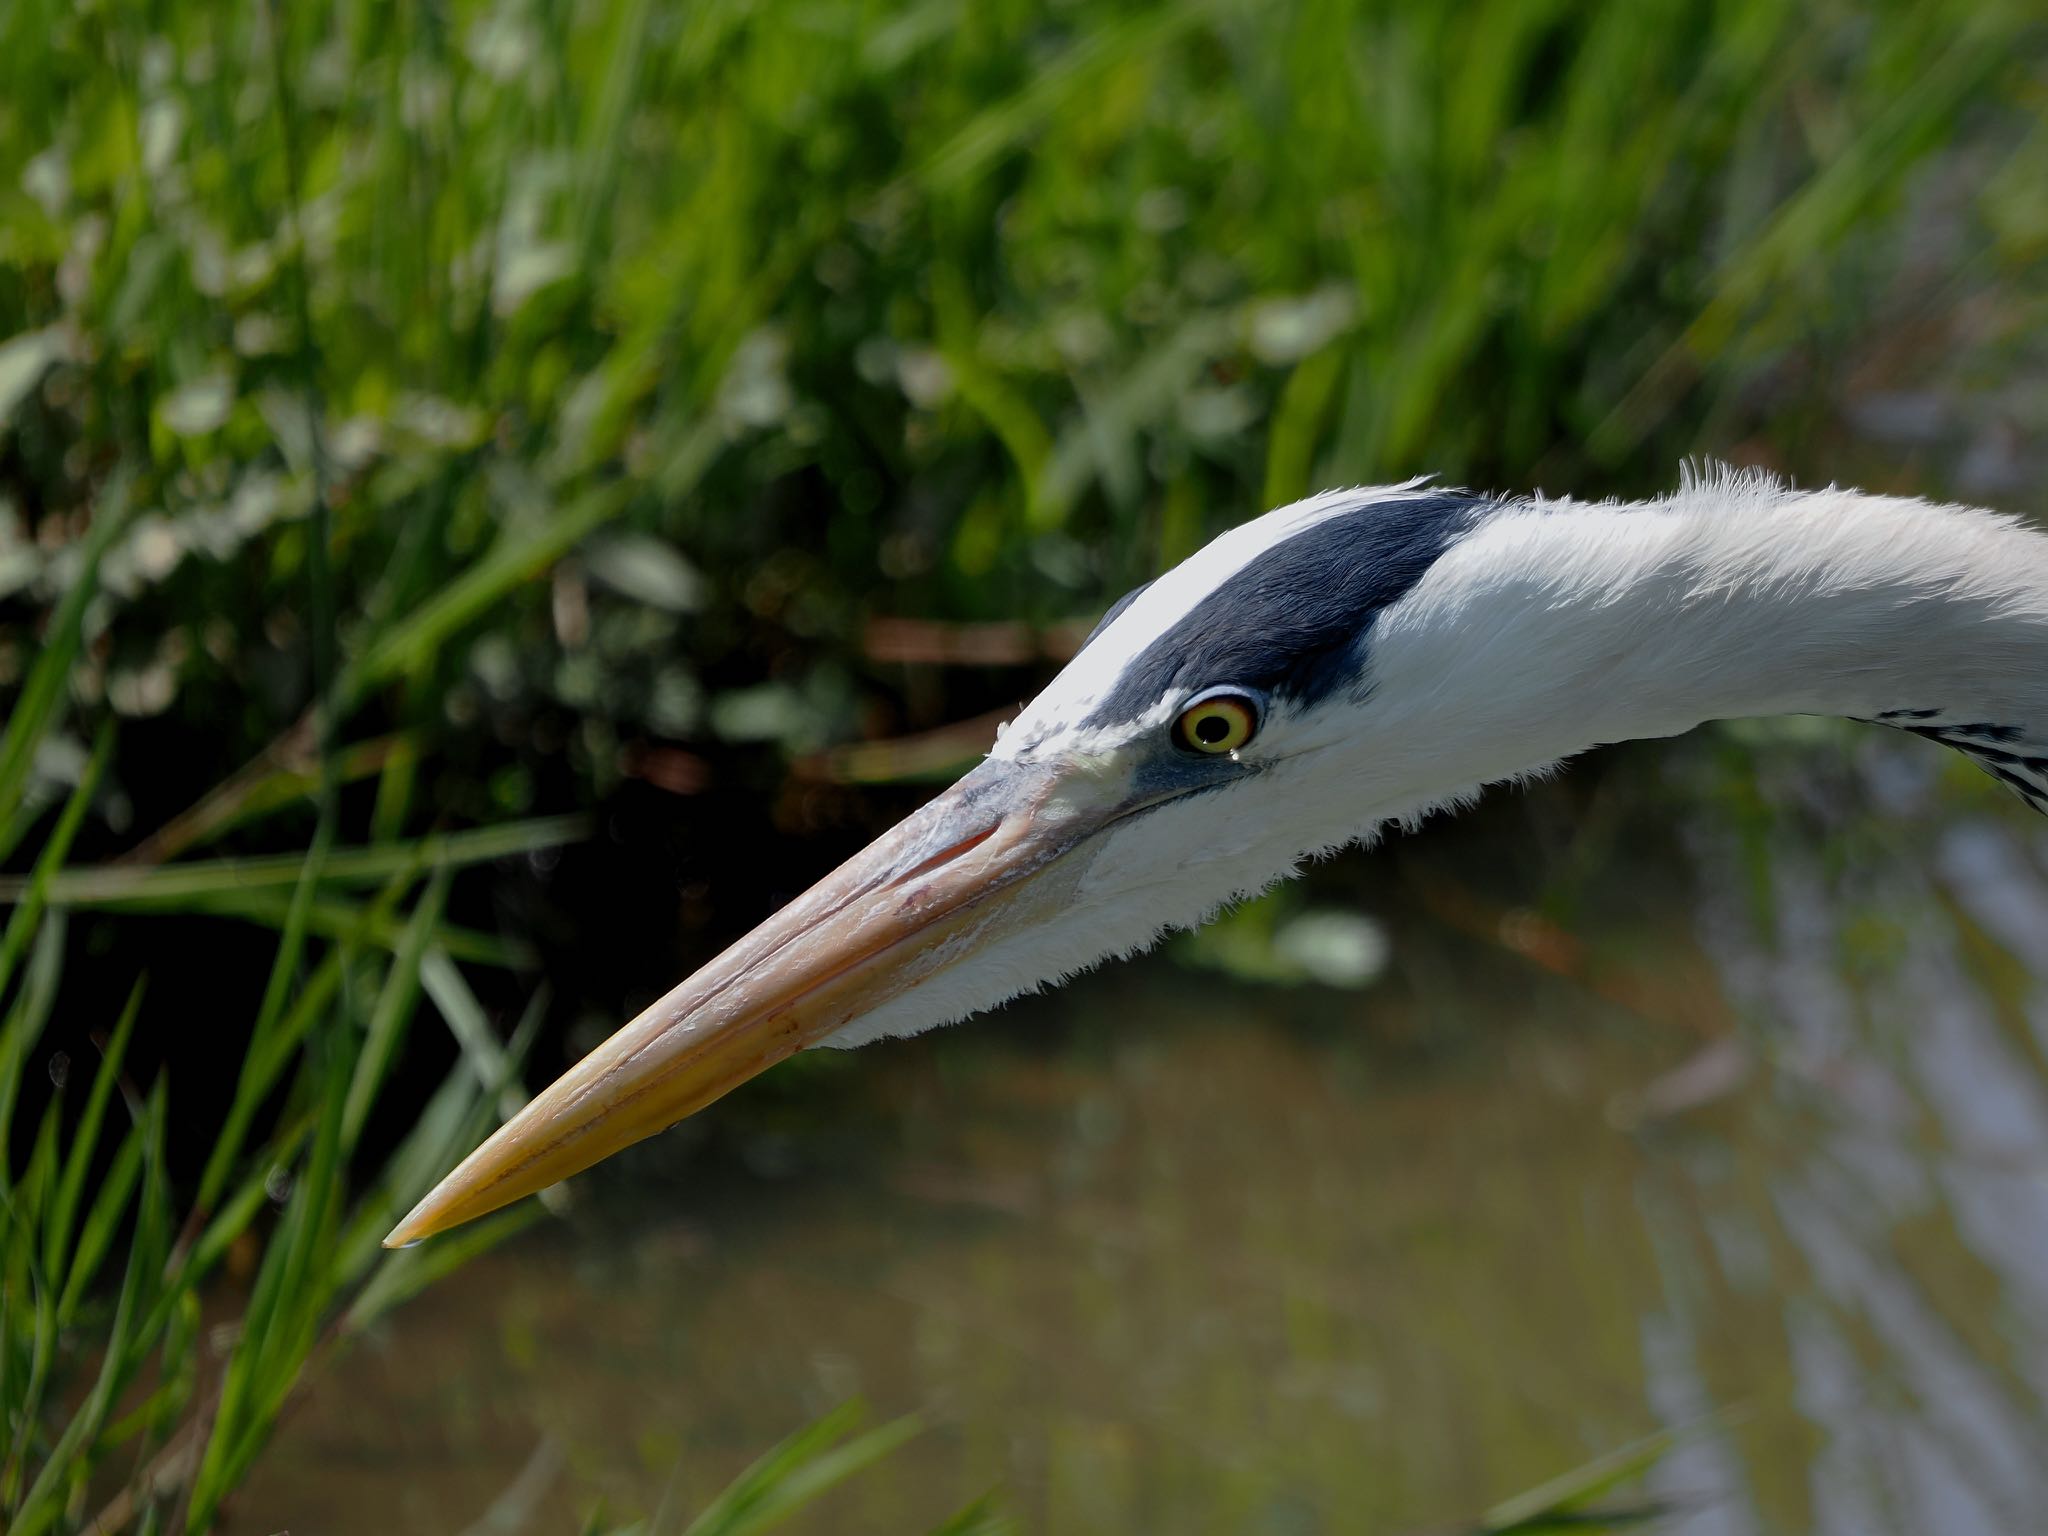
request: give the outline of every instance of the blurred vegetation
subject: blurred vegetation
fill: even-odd
[[[865,1410],[857,1400],[845,1404],[790,1435],[741,1472],[686,1525],[672,1515],[668,1500],[648,1518],[607,1530],[601,1510],[586,1523],[591,1536],[660,1536],[672,1530],[682,1536],[753,1536],[779,1527],[842,1483],[868,1470],[919,1433],[924,1425],[913,1415],[863,1430]],[[992,1496],[972,1501],[932,1530],[928,1536],[1003,1536],[1015,1528],[998,1510]],[[490,1523],[517,1530],[530,1523],[534,1504],[553,1474],[549,1471],[529,1490],[513,1490],[491,1511]]]
[[[865,1405],[852,1399],[790,1435],[743,1470],[685,1526],[673,1512],[673,1487],[650,1516],[612,1527],[601,1504],[584,1523],[589,1536],[752,1536],[780,1527],[844,1483],[881,1463],[926,1427],[915,1414],[865,1429]],[[1443,1536],[1534,1536],[1572,1531],[1580,1536],[1617,1536],[1668,1514],[1668,1507],[1653,1502],[1609,1503],[1616,1491],[1638,1483],[1662,1457],[1701,1426],[1659,1432],[1568,1471],[1504,1501]],[[517,1532],[537,1524],[541,1500],[562,1470],[563,1453],[553,1440],[544,1440],[521,1474],[473,1528]],[[993,1494],[975,1499],[932,1528],[928,1536],[1006,1536],[1018,1528]]]
[[[1831,475],[1829,403],[1901,347],[1992,361],[2040,336],[2048,210],[2039,20],[2025,4],[1655,0],[1126,5],[518,3],[214,10],[23,1],[0,24],[1,590],[10,598],[0,677],[17,679],[80,562],[117,465],[135,512],[108,542],[71,694],[81,715],[174,716],[215,781],[276,739],[311,702],[311,510],[325,509],[338,627],[337,719],[443,765],[413,817],[517,814],[554,783],[541,759],[600,791],[631,770],[636,742],[768,742],[794,750],[946,718],[947,699],[862,656],[866,618],[1070,620],[1252,511],[1326,484],[1439,472],[1454,480],[1599,493],[1667,487],[1681,455],[1715,448]]]
[[[2022,485],[2040,401],[2007,393],[2015,359],[2039,355],[2048,176],[2043,29],[2032,7],[1997,0],[589,1],[241,7],[19,0],[0,14],[0,1504],[13,1531],[74,1524],[102,1494],[144,1528],[207,1527],[294,1385],[329,1342],[425,1277],[425,1260],[377,1259],[383,1221],[487,1125],[517,1054],[461,969],[519,959],[517,942],[447,917],[457,865],[534,851],[574,835],[558,815],[601,803],[626,780],[686,798],[724,774],[804,830],[803,784],[941,777],[1072,636],[1066,625],[1221,527],[1318,486],[1437,472],[1591,494],[1667,485],[1682,454],[1736,453],[1824,479],[1872,462],[1990,497]],[[231,918],[276,930],[260,1004],[236,1017],[166,994],[77,1027],[107,1032],[100,1064],[51,1094],[44,1026],[78,1004],[80,910]],[[122,1067],[132,1029],[241,1057],[224,1129],[188,1174],[161,1150],[177,1097]],[[459,1043],[456,1067],[393,1159],[362,1142],[423,995]],[[241,1321],[207,1326],[201,1297],[227,1286]]]

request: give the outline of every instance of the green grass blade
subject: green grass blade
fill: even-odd
[[[18,960],[47,904],[49,890],[60,877],[63,864],[111,755],[113,736],[111,726],[102,726],[94,751],[27,878],[13,882],[18,888],[14,909],[0,938],[0,996],[4,996]],[[0,1144],[4,1144],[4,1125],[0,1125]]]
[[[502,1118],[509,1118],[525,1101],[516,1074],[517,1051],[499,1046],[484,1011],[445,947],[430,947],[421,961],[421,981],[471,1067],[478,1085],[499,1098],[498,1110]],[[547,994],[544,988],[534,995],[516,1036],[530,1034],[546,1006]]]
[[[198,907],[209,915],[245,921],[289,933],[295,920],[300,924],[301,934],[326,938],[351,945],[371,945],[395,953],[405,942],[405,924],[378,908],[336,897],[308,901],[301,907],[281,893],[251,893],[245,896],[209,898]],[[515,971],[533,965],[532,951],[516,940],[444,922],[435,927],[434,942],[458,959]],[[123,908],[119,910],[152,911],[151,907]]]
[[[234,830],[248,826],[285,807],[299,805],[319,792],[323,776],[319,765],[294,761],[295,732],[287,732],[285,737],[138,844],[122,859],[125,865],[158,866],[194,848],[203,847]],[[403,733],[350,744],[332,752],[332,775],[338,786],[391,772],[393,763],[416,761],[416,749],[411,737]],[[378,829],[377,842],[396,841],[397,829]]]
[[[11,1205],[26,1223],[39,1227],[54,1196],[60,1166],[59,1137],[62,1118],[63,1094],[60,1089],[51,1098],[39,1123],[21,1179],[8,1193]],[[30,1249],[39,1268],[46,1263],[47,1254],[38,1240]]]
[[[372,1012],[368,1033],[359,1053],[343,1111],[342,1144],[345,1154],[354,1148],[409,1023],[419,994],[421,958],[434,934],[445,901],[452,872],[445,864],[437,870],[408,920]]]
[[[59,1326],[67,1326],[77,1317],[78,1309],[112,1247],[140,1173],[145,1142],[145,1127],[138,1122],[129,1128],[95,1194],[82,1223],[58,1305]]]
[[[749,1467],[689,1526],[683,1536],[751,1536],[779,1525],[839,1483],[890,1455],[925,1428],[919,1415],[908,1415],[844,1440],[865,1415],[863,1405],[851,1401],[791,1436]]]
[[[342,1244],[346,1263],[363,1269],[381,1253],[381,1240],[395,1222],[441,1177],[453,1168],[483,1136],[524,1101],[517,1088],[518,1072],[545,1016],[544,997],[536,997],[502,1050],[493,1045],[487,1061],[465,1047],[464,1059],[455,1064],[388,1161],[376,1193],[363,1202]]]
[[[1606,1453],[1486,1510],[1474,1536],[1509,1536],[1563,1528],[1571,1522],[1584,1526],[1586,1506],[1593,1500],[1643,1475],[1682,1441],[1708,1425],[1726,1421],[1723,1414],[1709,1419],[1653,1433]],[[1608,1524],[1646,1516],[1603,1516]]]
[[[380,636],[347,672],[339,695],[346,700],[400,676],[426,670],[452,637],[502,600],[507,593],[537,576],[587,535],[619,515],[627,504],[630,488],[614,483],[583,493],[536,530],[506,533],[484,558],[467,567]]]
[[[80,645],[87,608],[95,592],[99,563],[126,524],[129,511],[130,478],[124,469],[106,487],[80,550],[80,566],[46,626],[38,656],[0,734],[0,859],[6,858],[27,828],[19,813],[37,747],[56,719],[70,671]]]
[[[386,1254],[373,1275],[348,1308],[343,1325],[344,1333],[358,1333],[399,1305],[542,1218],[546,1209],[536,1202],[529,1201],[489,1216],[446,1236],[446,1240]]]
[[[965,1506],[932,1530],[928,1536],[1005,1536],[1016,1529],[1016,1522],[1003,1511],[998,1495],[993,1490]]]
[[[192,1245],[182,1276],[195,1285],[208,1275],[233,1243],[249,1227],[266,1202],[272,1171],[288,1168],[312,1132],[312,1116],[300,1117],[273,1137],[239,1185],[220,1202]]]
[[[0,1026],[0,1189],[10,1184],[9,1157],[13,1114],[24,1072],[50,1015],[60,978],[66,927],[62,913],[52,913],[37,935],[22,988]]]
[[[44,1116],[20,1182],[0,1192],[0,1225],[8,1233],[7,1251],[10,1291],[17,1285],[27,1292],[28,1323],[24,1333],[28,1357],[22,1395],[9,1407],[16,1420],[12,1442],[4,1463],[0,1463],[0,1509],[11,1505],[39,1419],[55,1361],[58,1334],[56,1298],[42,1260],[37,1237],[38,1212],[56,1166],[55,1129],[60,1106],[54,1101]]]
[[[272,1033],[247,1045],[232,1101],[201,1176],[195,1206],[200,1213],[211,1212],[230,1175],[257,1112],[311,1028],[324,1015],[339,990],[347,952],[339,947],[330,950],[312,970],[293,1003]]]
[[[1181,32],[1202,19],[1212,6],[1183,2],[1087,27],[1063,54],[1032,69],[1020,91],[983,109],[957,130],[912,173],[909,180],[926,189],[951,190],[971,181],[1041,128],[1075,97],[1098,86],[1104,77],[1136,61],[1141,65],[1167,48]]]
[[[327,1286],[312,1284],[339,1190],[343,1110],[354,1061],[335,1030],[309,1067],[319,1106],[311,1152],[296,1176],[283,1221],[266,1250],[236,1346],[225,1370],[214,1422],[192,1483],[186,1517],[187,1531],[206,1531],[223,1500],[245,1472],[314,1343],[318,1319],[328,1300]]]
[[[214,897],[237,898],[259,891],[297,887],[307,862],[303,854],[203,861],[146,868],[121,864],[53,873],[42,889],[51,904],[113,909],[125,904],[173,908],[179,903]],[[589,834],[589,820],[579,814],[531,819],[394,843],[328,850],[321,863],[320,878],[323,885],[374,885],[410,871],[438,866],[457,868],[518,856],[580,840]],[[0,902],[27,900],[33,879],[0,880]]]
[[[88,1170],[98,1150],[104,1112],[118,1078],[126,1047],[142,1002],[146,983],[138,978],[108,1042],[82,1112],[69,1137],[69,1152],[45,1221],[45,1261],[53,1279],[64,1275],[69,1289],[66,1266],[73,1235],[72,1227]]]
[[[139,1326],[149,1309],[163,1259],[170,1221],[168,1194],[163,1184],[162,1141],[165,1101],[160,1078],[145,1115],[145,1191],[126,1269],[94,1385],[50,1451],[38,1476],[29,1486],[14,1528],[23,1536],[38,1536],[64,1516],[70,1481],[90,1468],[89,1452],[139,1362],[148,1339]]]

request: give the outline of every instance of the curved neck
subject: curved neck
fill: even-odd
[[[1456,675],[1473,783],[1515,775],[1600,742],[1679,733],[1709,719],[1789,713],[1838,714],[1919,730],[1967,750],[2048,811],[2048,537],[1998,513],[1841,491],[1790,492],[1756,476],[1730,476],[1688,485],[1672,498],[1626,506],[1537,501],[1506,507],[1447,552],[1405,601],[1383,614],[1370,644],[1382,698],[1444,697],[1429,681]]]

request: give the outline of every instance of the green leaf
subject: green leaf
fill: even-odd
[[[68,1326],[76,1317],[78,1309],[112,1247],[141,1170],[146,1128],[138,1122],[128,1128],[83,1220],[58,1305],[59,1326]]]
[[[864,1419],[865,1408],[858,1401],[844,1404],[811,1425],[796,1432],[745,1470],[687,1529],[683,1536],[752,1536],[781,1524],[839,1483],[887,1457],[925,1427],[919,1415],[907,1415],[838,1443]]]
[[[23,988],[0,1026],[0,1188],[8,1183],[12,1119],[19,1089],[30,1056],[49,1018],[61,972],[65,930],[62,914],[53,914],[37,934]]]
[[[1595,1458],[1486,1511],[1474,1536],[1506,1536],[1586,1526],[1586,1507],[1598,1497],[1642,1476],[1682,1441],[1715,1424],[1725,1424],[1730,1416],[1724,1412],[1645,1436]],[[1662,1508],[1647,1507],[1641,1510],[1600,1513],[1597,1522],[1613,1526],[1653,1518]]]
[[[186,1522],[187,1531],[207,1530],[221,1501],[242,1478],[274,1422],[316,1340],[318,1324],[332,1294],[321,1260],[330,1249],[335,1208],[341,1196],[341,1130],[355,1054],[343,1048],[340,1030],[332,1030],[308,1067],[320,1103],[310,1155],[297,1173],[281,1224],[266,1249],[238,1340],[226,1366],[213,1425],[192,1484]]]
[[[325,1014],[340,986],[347,951],[338,947],[330,950],[309,974],[293,1004],[274,1028],[251,1040],[245,1048],[234,1096],[201,1176],[195,1206],[200,1213],[210,1212],[218,1199],[257,1112],[310,1029]]]
[[[294,888],[300,884],[309,862],[306,853],[201,861],[150,868],[123,865],[67,870],[52,876],[45,888],[51,904],[113,908],[125,905],[164,907],[211,897],[235,899],[259,890]],[[590,832],[588,817],[572,815],[533,819],[379,845],[328,850],[320,862],[321,883],[345,885],[375,884],[408,872],[439,866],[457,868],[517,856],[581,840]],[[0,880],[0,901],[23,901],[29,896],[29,880]]]
[[[104,1343],[95,1384],[45,1458],[42,1468],[27,1490],[13,1529],[21,1536],[37,1536],[65,1514],[59,1492],[72,1476],[74,1463],[89,1467],[91,1447],[145,1353],[148,1337],[141,1327],[159,1279],[169,1227],[169,1197],[164,1187],[162,1145],[164,1102],[163,1083],[159,1078],[144,1118],[145,1190],[113,1319]]]
[[[61,328],[51,327],[14,336],[0,344],[0,435],[10,425],[21,404],[38,385],[49,368],[66,355],[67,347]]]
[[[70,1150],[54,1198],[45,1218],[45,1262],[53,1279],[64,1274],[72,1237],[72,1224],[83,1189],[84,1179],[99,1146],[101,1125],[142,1000],[146,983],[138,978],[105,1049],[84,1108],[69,1137]]]
[[[0,859],[4,859],[26,831],[22,800],[38,745],[57,719],[71,667],[81,644],[86,610],[95,590],[99,563],[129,519],[129,480],[124,472],[108,484],[80,550],[79,568],[46,624],[36,659],[0,733]]]
[[[438,868],[407,922],[371,1016],[368,1032],[359,1054],[343,1112],[342,1143],[344,1151],[352,1151],[399,1046],[419,993],[421,958],[433,936],[447,895],[452,870],[445,865]]]
[[[457,1062],[387,1162],[377,1193],[364,1201],[343,1243],[352,1263],[366,1263],[380,1252],[382,1238],[435,1182],[453,1168],[484,1134],[517,1110],[525,1100],[517,1087],[519,1070],[545,1016],[545,991],[535,996],[506,1045],[482,1051],[465,1044],[463,1059]],[[542,1208],[537,1204],[521,1208],[529,1211]]]
[[[404,618],[386,629],[348,671],[337,694],[343,701],[400,676],[424,670],[450,638],[499,602],[509,591],[535,578],[582,539],[623,512],[630,492],[628,486],[612,484],[582,494],[535,531],[507,531],[484,558],[466,567]]]
[[[14,969],[45,908],[50,887],[56,879],[111,755],[112,729],[103,725],[94,752],[26,880],[0,940],[0,995],[4,995]],[[5,1147],[6,1122],[0,1115],[0,1149]],[[12,1059],[6,1051],[0,1051],[0,1061]]]
[[[532,1200],[478,1220],[429,1244],[386,1253],[374,1274],[347,1310],[343,1331],[356,1334],[396,1307],[542,1218],[546,1209]]]
[[[404,941],[404,924],[378,908],[338,897],[308,899],[302,903],[286,892],[258,892],[223,894],[160,905],[144,901],[80,902],[78,908],[146,914],[160,912],[230,918],[276,929],[289,936],[296,921],[301,937],[317,936],[396,951]],[[521,969],[533,964],[532,952],[516,940],[443,922],[435,928],[434,941],[455,958],[505,969]]]
[[[240,1235],[247,1230],[266,1203],[272,1171],[289,1167],[312,1129],[311,1116],[302,1116],[271,1138],[235,1190],[216,1204],[197,1208],[199,1214],[212,1213],[192,1246],[180,1277],[193,1284],[201,1283]]]
[[[991,1491],[967,1505],[932,1530],[928,1536],[1005,1536],[1016,1529],[1016,1522],[1003,1512],[997,1493]]]
[[[487,1092],[499,1096],[500,1115],[508,1119],[526,1100],[516,1081],[517,1053],[498,1044],[483,1009],[445,948],[431,946],[420,961],[421,980],[475,1075],[476,1083]],[[533,996],[518,1034],[528,1033],[547,1004],[544,988]]]

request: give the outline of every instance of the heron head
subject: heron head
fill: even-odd
[[[809,1045],[851,1046],[944,1024],[1148,944],[1168,928],[1188,926],[1364,829],[1361,808],[1334,804],[1317,778],[1337,749],[1355,745],[1373,705],[1372,633],[1377,616],[1406,594],[1487,503],[1412,486],[1318,496],[1234,529],[1115,606],[1055,680],[1010,723],[982,764],[648,1008],[529,1103],[442,1182],[392,1231],[387,1244],[414,1242],[552,1184],[689,1115],[764,1069]]]

